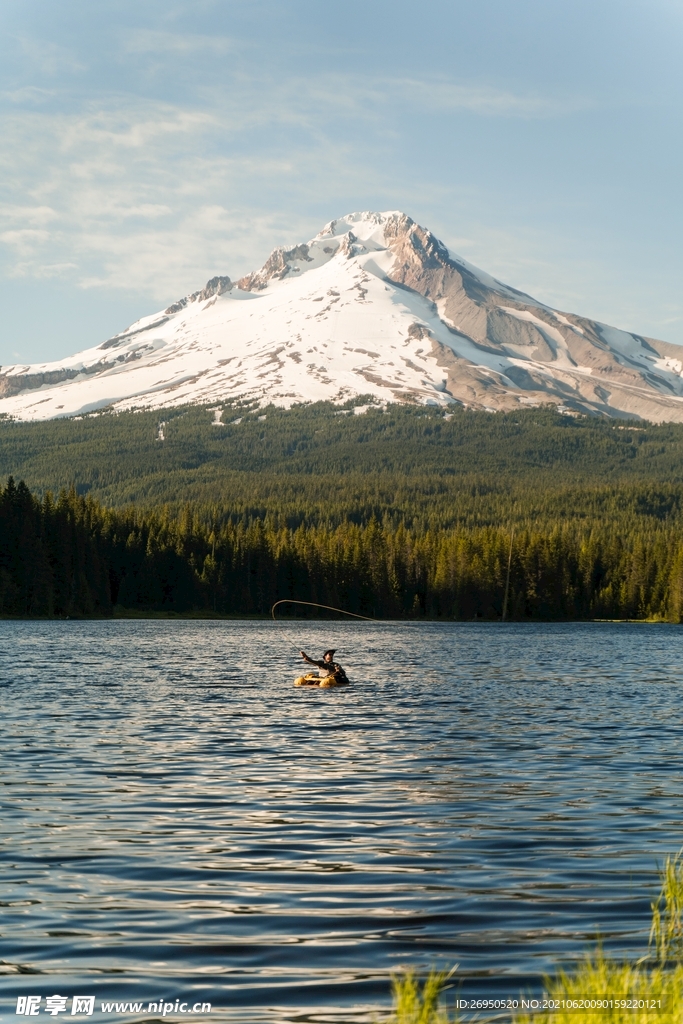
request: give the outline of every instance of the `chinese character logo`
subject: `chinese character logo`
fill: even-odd
[[[94,1009],[95,997],[93,996],[73,996],[71,1015],[84,1014],[89,1016],[93,1014]]]
[[[56,994],[46,998],[46,1012],[54,1016],[66,1010],[67,998]]]
[[[30,1016],[39,1014],[42,1001],[41,996],[18,996],[15,1014]],[[72,996],[72,1004],[71,1015],[85,1015],[90,1016],[94,1013],[95,996]],[[66,1012],[68,997],[56,994],[45,998],[45,1012],[53,1016]]]
[[[19,996],[17,999],[17,1005],[15,1014],[20,1015],[38,1015],[41,1002],[41,996]]]

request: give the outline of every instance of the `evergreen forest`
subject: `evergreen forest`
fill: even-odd
[[[378,618],[523,619],[655,619],[683,622],[683,426],[562,415],[550,407],[502,414],[399,405],[375,406],[361,400],[341,408],[324,403],[293,408],[195,407],[158,412],[102,413],[41,423],[0,420],[0,472],[8,482],[0,491],[0,616],[108,616],[114,614],[266,615],[276,599],[312,600]]]

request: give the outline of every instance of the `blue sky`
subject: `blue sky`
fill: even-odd
[[[683,344],[683,209],[680,198],[683,185],[683,4],[678,0],[362,0],[113,0],[4,0],[0,12],[0,364],[57,358],[94,344],[200,285],[217,272],[235,277],[261,265],[273,246],[308,239],[332,218],[357,209],[402,209],[441,237],[451,248],[498,277],[559,308]]]

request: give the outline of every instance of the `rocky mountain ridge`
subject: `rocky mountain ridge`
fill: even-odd
[[[239,399],[283,405],[325,399],[340,402],[366,393],[381,401],[406,401],[445,406],[454,402],[492,410],[551,403],[569,411],[656,420],[683,420],[683,347],[625,332],[574,314],[558,311],[497,280],[452,253],[435,235],[401,212],[355,213],[331,222],[311,241],[274,250],[260,269],[235,281],[223,275],[92,349],[55,363],[7,367],[0,370],[0,412],[24,420],[83,414],[99,408],[148,408]]]

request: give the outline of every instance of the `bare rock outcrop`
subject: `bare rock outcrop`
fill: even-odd
[[[171,315],[179,312],[186,308],[188,304],[197,301],[203,301],[216,295],[220,295],[231,290],[235,285],[228,276],[215,276],[209,280],[203,289],[184,297],[172,304],[164,310],[165,314]]]
[[[245,291],[257,291],[264,290],[272,279],[283,279],[292,270],[291,263],[297,261],[312,262],[307,244],[303,243],[288,250],[280,247],[276,248],[260,270],[247,275],[237,281],[237,287]]]

